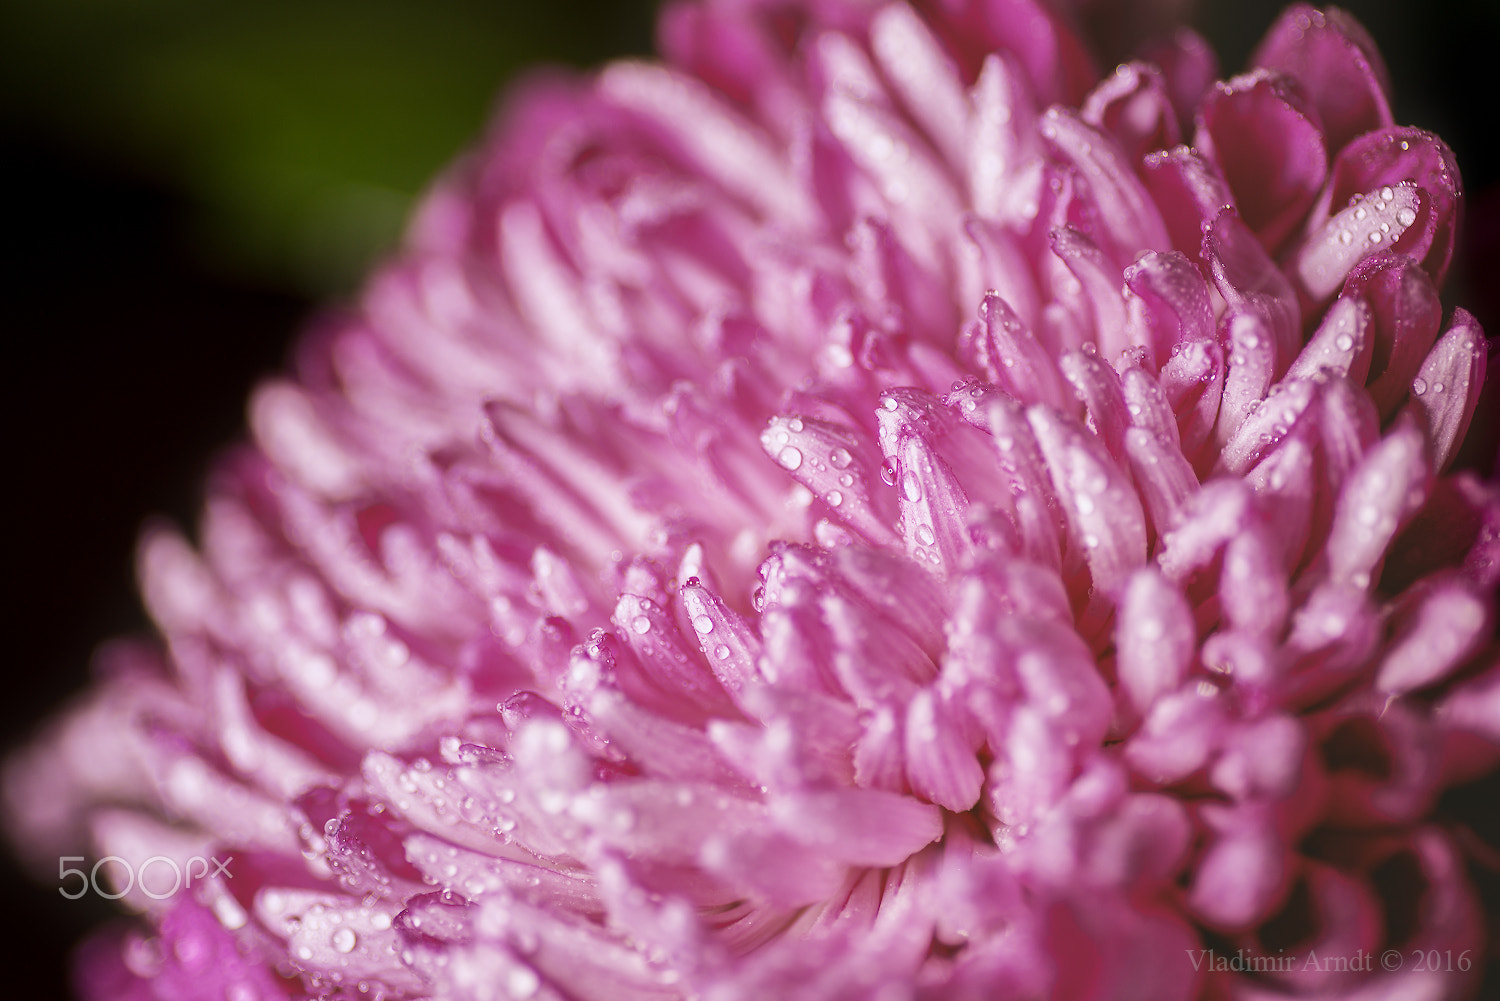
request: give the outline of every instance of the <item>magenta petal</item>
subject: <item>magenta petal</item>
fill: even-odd
[[[1040,126],[1042,135],[1055,155],[1075,169],[1088,187],[1097,208],[1103,229],[1098,240],[1120,265],[1133,259],[1142,251],[1164,249],[1168,244],[1167,233],[1159,211],[1133,170],[1131,164],[1113,140],[1088,124],[1074,112],[1054,107],[1044,115]]]
[[[1322,373],[1344,377],[1357,386],[1365,382],[1370,364],[1373,338],[1371,308],[1362,298],[1345,296],[1340,298],[1330,307],[1318,329],[1307,342],[1302,351],[1292,362],[1286,373],[1287,379],[1311,379]]]
[[[1327,545],[1330,573],[1334,579],[1353,582],[1356,587],[1368,587],[1373,573],[1398,530],[1424,503],[1431,485],[1431,469],[1422,433],[1413,421],[1403,419],[1381,442],[1374,446],[1354,470],[1340,494]]]
[[[1178,120],[1160,70],[1149,63],[1133,62],[1123,64],[1090,92],[1081,109],[1085,121],[1113,136],[1130,162],[1137,166],[1146,153],[1175,145],[1181,140]]]
[[[924,690],[915,697],[908,708],[905,730],[907,773],[914,793],[947,810],[963,812],[973,807],[980,795],[984,774],[972,748],[963,739],[952,718],[951,711],[938,702],[931,690]]]
[[[1374,326],[1374,336],[1368,389],[1382,417],[1388,417],[1405,398],[1411,382],[1438,333],[1442,312],[1436,288],[1426,273],[1409,257],[1383,252],[1364,259],[1351,273],[1345,283],[1343,295],[1361,295],[1371,307]]]
[[[1264,809],[1247,808],[1235,810],[1213,809],[1208,815],[1217,832],[1202,862],[1189,894],[1190,907],[1208,924],[1226,930],[1240,929],[1255,924],[1268,917],[1287,888],[1291,860]]]
[[[1181,343],[1163,367],[1160,380],[1162,389],[1177,416],[1183,455],[1195,460],[1213,431],[1221,401],[1224,382],[1224,358],[1222,348],[1214,341],[1190,341]]]
[[[1215,165],[1194,149],[1187,146],[1178,146],[1167,151],[1148,154],[1144,160],[1144,182],[1160,209],[1173,248],[1196,260],[1202,257],[1204,224],[1217,216],[1223,208],[1234,206],[1234,199],[1228,185]]]
[[[1489,600],[1470,583],[1456,576],[1424,580],[1405,595],[1393,618],[1395,635],[1382,660],[1375,684],[1379,690],[1398,694],[1429,685],[1441,680],[1477,651],[1491,631],[1493,615]]]
[[[1016,315],[1005,300],[991,293],[985,297],[980,308],[980,325],[966,328],[959,343],[962,354],[991,381],[1005,389],[1016,399],[1026,403],[1044,403],[1055,406],[1063,405],[1066,397],[1054,362],[1029,329]]]
[[[1124,443],[1129,464],[1155,535],[1160,538],[1177,526],[1184,506],[1200,486],[1193,468],[1175,445],[1142,428],[1132,428],[1126,432]]]
[[[1390,83],[1384,63],[1368,34],[1348,13],[1334,7],[1323,12],[1300,2],[1284,10],[1251,59],[1251,64],[1286,74],[1298,80],[1318,114],[1331,152],[1337,152],[1358,135],[1392,124],[1389,97]]]
[[[1195,112],[1204,95],[1218,78],[1219,64],[1216,54],[1205,40],[1190,28],[1180,27],[1168,38],[1150,46],[1142,53],[1145,59],[1159,68],[1182,134],[1190,130]]]
[[[1487,363],[1487,345],[1479,325],[1469,313],[1458,308],[1448,329],[1433,347],[1411,383],[1409,411],[1416,415],[1427,432],[1433,454],[1434,468],[1441,471],[1450,463],[1470,424],[1479,400]]]
[[[1351,271],[1362,259],[1380,249],[1389,248],[1419,256],[1424,248],[1416,244],[1425,227],[1428,205],[1423,193],[1414,182],[1407,181],[1358,195],[1353,202],[1326,222],[1293,252],[1290,264],[1291,274],[1304,298],[1311,304],[1320,305],[1342,286]]]
[[[1216,287],[1228,305],[1237,312],[1256,312],[1275,339],[1276,375],[1277,379],[1301,348],[1301,320],[1299,304],[1291,284],[1232,209],[1225,209],[1204,226],[1202,238],[1202,256],[1209,267]]]
[[[1145,713],[1160,696],[1179,688],[1192,662],[1197,638],[1190,607],[1180,591],[1164,579],[1155,568],[1147,568],[1134,573],[1125,588],[1120,603],[1116,634],[1117,665],[1120,681],[1136,707]]]
[[[1274,253],[1296,230],[1328,176],[1328,152],[1316,111],[1308,105],[1301,91],[1286,78],[1260,70],[1217,85],[1200,107],[1194,145],[1222,171],[1243,219],[1268,250]]]
[[[1244,422],[1266,397],[1275,377],[1277,344],[1263,317],[1253,313],[1228,313],[1226,334],[1230,353],[1216,430],[1216,438],[1221,448],[1233,440]]]
[[[940,809],[905,796],[870,789],[842,789],[817,792],[793,792],[771,799],[770,815],[783,825],[789,835],[805,845],[850,865],[879,867],[896,865],[941,836],[942,824]]]
[[[1152,337],[1147,343],[1157,366],[1164,364],[1175,346],[1194,340],[1207,341],[1214,337],[1214,317],[1207,284],[1192,262],[1181,252],[1145,253],[1124,270],[1124,280],[1130,291],[1138,299],[1144,315],[1142,324]]]
[[[1404,251],[1420,261],[1435,283],[1442,283],[1454,252],[1458,219],[1463,207],[1463,185],[1454,154],[1437,136],[1414,128],[1388,127],[1362,136],[1350,143],[1334,161],[1328,187],[1319,205],[1335,212],[1356,196],[1411,181],[1421,189],[1428,212],[1418,231],[1410,235]]]
[[[1073,352],[1063,356],[1059,363],[1061,371],[1086,409],[1089,428],[1104,441],[1106,447],[1118,463],[1124,456],[1124,435],[1130,424],[1130,417],[1120,378],[1115,371],[1095,356],[1082,352]]]
[[[1129,488],[1122,471],[1088,434],[1044,407],[1032,407],[1027,416],[1047,464],[1053,487],[1069,520],[1071,548],[1082,553],[1090,568],[1096,589],[1109,595],[1123,582],[1128,572],[1145,561],[1146,549],[1144,513],[1137,495]]]

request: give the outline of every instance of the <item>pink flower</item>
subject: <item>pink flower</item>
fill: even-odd
[[[1071,28],[1037,1],[716,0],[670,8],[660,27],[667,64],[617,63],[590,80],[534,83],[482,148],[443,178],[413,223],[405,254],[371,281],[357,309],[309,333],[292,376],[261,388],[250,407],[256,444],[222,464],[211,487],[197,552],[178,535],[154,531],[141,544],[141,585],[165,644],[111,647],[97,689],[6,774],[15,840],[50,872],[52,852],[108,857],[151,931],[91,943],[80,976],[87,998],[706,998],[1458,998],[1476,990],[1486,933],[1465,865],[1491,848],[1434,814],[1440,792],[1489,773],[1500,759],[1500,666],[1494,641],[1500,487],[1450,467],[1478,403],[1487,345],[1472,316],[1439,304],[1463,197],[1452,154],[1435,135],[1393,124],[1380,56],[1348,15],[1291,7],[1243,74],[1222,84],[1206,45],[1184,29],[1100,80]],[[142,876],[148,858],[227,860],[228,871],[167,894]]]

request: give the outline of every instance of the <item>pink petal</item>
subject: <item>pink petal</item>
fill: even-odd
[[[1328,152],[1318,116],[1298,87],[1287,78],[1261,70],[1216,85],[1200,107],[1193,145],[1220,169],[1233,193],[1242,218],[1268,251],[1274,252],[1294,233],[1328,177]]]
[[[1251,65],[1277,71],[1297,79],[1317,112],[1331,152],[1337,152],[1358,135],[1393,123],[1389,103],[1390,82],[1386,68],[1372,40],[1351,15],[1334,7],[1323,12],[1300,2],[1284,10],[1251,59]]]

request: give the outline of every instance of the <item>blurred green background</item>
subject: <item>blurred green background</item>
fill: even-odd
[[[228,266],[314,292],[346,288],[396,235],[411,199],[432,175],[480,130],[499,86],[519,67],[540,60],[586,66],[622,52],[649,52],[653,4],[636,0],[554,0],[546,5],[469,0],[157,0],[9,0],[0,7],[0,109],[8,123],[178,187],[195,205],[193,224],[203,250]]]

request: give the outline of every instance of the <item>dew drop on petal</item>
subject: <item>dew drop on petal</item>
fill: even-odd
[[[1344,334],[1337,337],[1335,343],[1336,348],[1340,351],[1348,351],[1352,349],[1353,345],[1353,340],[1349,335]]]
[[[922,499],[923,493],[921,481],[914,470],[906,470],[901,477],[901,487],[904,497],[909,501],[915,503]]]
[[[1408,227],[1412,225],[1416,218],[1416,214],[1414,210],[1408,207],[1403,207],[1397,211],[1396,216],[1398,224],[1404,227]]]
[[[729,647],[724,644],[717,644],[714,649],[714,654],[717,659],[722,660],[727,659],[731,652]]]
[[[712,632],[714,628],[714,624],[711,618],[706,615],[699,615],[693,618],[693,625],[695,630],[700,633],[705,634]]]
[[[935,540],[935,536],[932,527],[926,524],[922,524],[917,526],[915,533],[919,542],[925,546],[932,546]]]
[[[830,490],[825,494],[824,499],[829,506],[835,508],[839,507],[843,501],[843,496],[841,492],[837,490]]]
[[[802,452],[794,446],[787,446],[780,451],[777,458],[779,463],[788,470],[796,470],[801,466],[803,459]]]
[[[640,615],[633,618],[631,624],[633,630],[638,634],[644,634],[650,631],[651,625],[650,621],[646,616]]]
[[[1414,379],[1411,385],[1411,390],[1414,395],[1421,396],[1426,392],[1428,387],[1426,381],[1420,377]]]
[[[344,927],[337,930],[332,937],[332,945],[338,952],[346,954],[352,952],[357,943],[357,935],[352,929]]]
[[[841,447],[832,451],[829,456],[829,463],[835,468],[842,469],[846,468],[851,464],[852,458],[850,452],[846,449]]]

